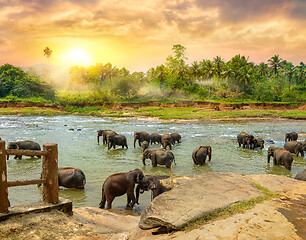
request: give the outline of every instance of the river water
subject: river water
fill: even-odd
[[[174,176],[183,175],[194,175],[212,171],[225,172],[225,173],[234,172],[244,174],[275,174],[292,177],[305,168],[306,162],[305,158],[294,156],[292,170],[290,171],[281,166],[273,166],[273,163],[267,165],[267,147],[272,146],[283,147],[285,133],[295,131],[300,134],[298,141],[306,139],[306,121],[280,120],[270,120],[262,121],[258,120],[240,121],[210,121],[187,123],[172,123],[160,121],[153,121],[130,119],[117,120],[92,117],[68,116],[46,117],[30,117],[0,116],[0,137],[7,142],[11,141],[30,140],[35,141],[41,144],[52,142],[58,144],[59,158],[59,167],[73,167],[80,168],[85,173],[87,182],[84,190],[60,188],[59,195],[72,201],[74,207],[92,206],[97,207],[101,199],[101,190],[102,184],[107,177],[113,173],[132,170],[139,167],[145,174],[156,175],[170,175],[170,170],[162,166],[153,168],[149,159],[146,160],[147,166],[142,166],[142,150],[139,146],[133,147],[133,137],[134,131],[146,131],[150,133],[164,133],[179,132],[182,137],[182,143],[177,144],[173,147],[176,163],[173,167]],[[41,159],[23,156],[23,160],[16,160],[11,156],[7,163],[8,181],[36,179],[40,177],[42,165]],[[36,202],[42,199],[42,189],[31,184],[30,186],[14,187],[9,188],[9,198],[13,206],[24,203]],[[127,137],[129,149],[122,149],[118,147],[107,151],[107,146],[102,144],[102,137],[98,146],[96,137],[98,129],[111,129]],[[264,150],[251,150],[239,148],[235,137],[242,131],[274,141],[274,145],[266,142]],[[192,151],[200,145],[212,145],[212,161],[202,166],[195,166],[191,157]],[[140,196],[140,205],[133,208],[135,212],[140,212],[150,203],[150,193],[147,192]],[[124,209],[126,202],[126,195],[115,199],[112,207],[118,210]],[[158,144],[150,146],[150,148],[161,148]]]

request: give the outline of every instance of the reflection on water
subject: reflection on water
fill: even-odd
[[[245,174],[275,174],[292,177],[305,168],[305,158],[294,156],[292,170],[290,171],[281,166],[273,166],[273,164],[267,164],[267,150],[269,146],[283,147],[285,133],[295,131],[301,134],[299,140],[303,141],[306,137],[306,121],[252,121],[236,122],[212,121],[192,123],[167,123],[159,121],[138,121],[134,119],[114,120],[92,117],[67,116],[49,117],[28,117],[2,116],[0,120],[0,136],[4,141],[32,140],[41,144],[49,142],[57,143],[59,150],[59,167],[74,167],[82,169],[86,176],[87,183],[84,190],[60,188],[60,197],[72,199],[74,207],[85,206],[97,207],[101,199],[101,192],[102,184],[107,177],[113,173],[127,171],[139,168],[147,175],[170,175],[170,170],[162,166],[153,168],[150,159],[146,160],[146,167],[142,163],[142,149],[139,147],[133,148],[133,137],[134,131],[146,131],[150,133],[160,133],[179,132],[182,136],[182,143],[175,145],[172,151],[175,156],[176,165],[173,166],[173,176],[202,174],[213,171],[224,172],[235,172]],[[23,160],[15,160],[12,155],[7,163],[8,175],[8,181],[40,178],[41,170],[41,159],[23,156]],[[30,186],[16,187],[9,188],[9,195],[12,205],[37,201],[42,199],[41,188],[31,185]],[[127,138],[129,149],[116,148],[108,151],[107,146],[102,144],[98,145],[96,135],[98,129],[111,129],[120,134],[124,134]],[[271,140],[275,143],[266,143],[264,150],[251,150],[239,148],[235,137],[242,131],[261,137],[266,140]],[[194,149],[201,145],[212,145],[212,162],[207,161],[203,167],[194,165],[191,155]],[[140,212],[150,203],[150,193],[146,192],[140,196],[140,205],[134,207],[134,212]],[[113,205],[116,211],[125,211],[126,196],[115,198]],[[160,145],[154,144],[149,148],[160,148]]]

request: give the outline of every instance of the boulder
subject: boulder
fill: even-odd
[[[142,229],[148,229],[160,227],[165,227],[169,230],[174,229],[179,229],[188,223],[206,215],[217,209],[224,208],[236,202],[248,200],[255,197],[261,196],[262,194],[251,181],[240,174],[232,173],[223,173],[211,172],[201,175],[181,178],[181,180],[175,181],[174,189],[164,193],[155,198],[147,208],[142,213],[140,217],[139,227]]]
[[[305,170],[299,173],[295,176],[295,179],[299,180],[306,181],[306,169],[303,169]]]

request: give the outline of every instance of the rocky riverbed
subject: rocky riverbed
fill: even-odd
[[[306,239],[306,182],[282,176],[261,174],[257,175],[250,175],[215,173],[207,173],[202,175],[184,177],[175,179],[174,189],[159,196],[150,204],[140,216],[121,215],[111,210],[105,210],[91,207],[75,208],[73,216],[69,216],[61,212],[53,210],[47,213],[32,213],[9,219],[0,223],[0,239],[7,239]],[[188,227],[189,224],[198,218],[204,217],[219,209],[225,209],[239,202],[244,202],[262,197],[265,193],[257,187],[260,186],[279,195],[270,199],[261,201],[251,208],[242,213],[233,214],[229,216],[222,216],[203,222],[195,227]]]

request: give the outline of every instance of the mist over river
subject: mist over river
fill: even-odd
[[[85,173],[87,182],[84,190],[60,188],[59,195],[64,198],[69,198],[73,203],[73,207],[87,206],[98,207],[101,197],[101,188],[104,181],[110,174],[140,168],[145,174],[156,175],[170,175],[170,169],[160,166],[153,168],[149,159],[146,160],[147,166],[142,165],[142,150],[138,145],[134,149],[133,142],[134,131],[146,131],[150,133],[164,133],[179,132],[182,137],[182,143],[175,144],[172,151],[175,156],[176,165],[173,166],[174,175],[196,175],[211,171],[226,172],[234,172],[244,174],[276,174],[291,177],[304,170],[306,163],[306,158],[294,156],[292,170],[290,171],[281,166],[273,166],[273,160],[267,165],[267,150],[269,146],[283,147],[285,133],[294,131],[298,132],[300,141],[306,140],[306,121],[282,120],[273,120],[223,121],[210,121],[186,123],[172,123],[161,121],[150,121],[131,119],[116,120],[93,117],[67,116],[46,117],[32,117],[0,116],[0,137],[7,142],[12,141],[30,140],[38,142],[41,146],[45,143],[58,143],[59,167],[73,167],[80,168]],[[41,173],[42,159],[23,156],[22,160],[14,160],[14,156],[10,156],[10,160],[7,161],[8,181],[38,179]],[[42,199],[42,188],[38,188],[34,185],[9,188],[9,197],[12,206],[24,203],[36,202]],[[97,144],[97,133],[98,129],[111,129],[127,137],[129,149],[123,149],[118,146],[114,149],[107,150],[107,146],[102,144],[102,136],[100,140],[100,145]],[[242,131],[261,137],[265,140],[265,148],[261,150],[251,150],[239,148],[236,137]],[[200,145],[212,145],[212,161],[207,163],[203,166],[195,166],[191,157],[192,151]],[[134,211],[140,212],[150,203],[150,193],[146,192],[140,196],[140,205],[134,207]],[[126,202],[126,195],[114,199],[113,208],[118,209],[124,209]],[[149,148],[160,148],[160,145],[154,144]],[[267,142],[267,140],[273,140],[274,144]]]

